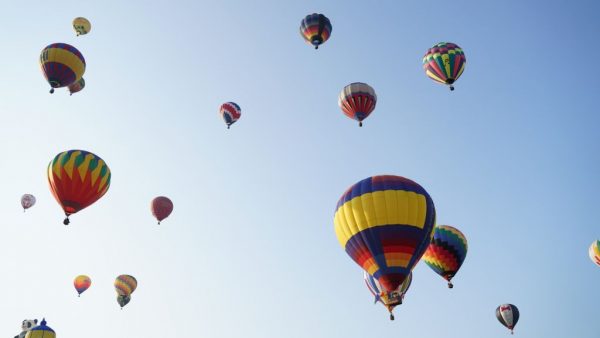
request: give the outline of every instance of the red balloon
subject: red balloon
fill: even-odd
[[[172,201],[168,198],[163,196],[160,196],[153,199],[151,205],[151,210],[154,217],[158,220],[158,224],[170,215],[173,209],[173,205]]]

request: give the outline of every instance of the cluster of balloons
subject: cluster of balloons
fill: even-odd
[[[390,314],[390,319],[394,320],[393,309],[401,304],[412,282],[412,270],[422,258],[430,268],[448,282],[448,288],[454,287],[450,280],[457,274],[465,259],[468,248],[467,240],[464,234],[455,227],[447,225],[436,226],[436,210],[432,199],[425,189],[417,183],[401,176],[382,175],[369,177],[358,182],[347,189],[338,201],[334,217],[334,229],[339,243],[346,252],[364,271],[364,280],[368,288],[375,297],[375,303],[379,302],[385,306]],[[497,315],[501,322],[512,330],[518,319],[518,311],[514,305],[501,305],[497,311]]]
[[[424,70],[426,75],[434,81],[449,86],[450,90],[454,90],[454,84],[463,73],[466,63],[466,58],[462,49],[456,44],[449,42],[440,42],[427,50],[422,60]],[[372,113],[376,106],[377,96],[373,88],[366,83],[356,82],[344,87],[339,96],[338,104],[344,114],[348,117],[359,122],[359,126],[363,126],[363,121]],[[300,34],[308,44],[312,45],[316,49],[330,38],[332,30],[332,25],[329,19],[323,14],[314,13],[308,15],[300,22]],[[242,112],[238,104],[231,102],[226,102],[220,108],[220,113],[228,128],[240,118]]]
[[[131,301],[131,295],[137,287],[137,282],[136,278],[130,275],[120,275],[115,279],[114,286],[117,293],[117,303],[120,305],[121,309]],[[84,275],[80,275],[75,278],[74,283],[75,288],[78,293],[78,297],[84,292],[91,286],[91,280],[89,276]]]
[[[80,91],[85,87],[85,81],[83,78],[86,68],[86,62],[81,52],[71,45],[64,43],[53,43],[43,49],[40,56],[40,64],[43,73],[51,88],[50,93],[54,93],[55,88],[68,87],[70,95]],[[86,18],[78,17],[73,20],[73,27],[77,36],[87,34],[91,29],[91,24]]]

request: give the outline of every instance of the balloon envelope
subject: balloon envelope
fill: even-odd
[[[68,216],[77,212],[87,207],[95,202],[99,199],[107,192],[110,185],[111,174],[110,170],[104,161],[98,156],[90,152],[82,150],[70,150],[58,154],[50,163],[48,167],[47,174],[51,192],[64,211],[67,218],[64,223],[68,225]]]
[[[68,86],[80,80],[85,72],[86,64],[84,57],[76,48],[68,44],[62,43],[54,43],[43,49],[40,56],[40,64],[43,73],[46,79],[53,89]]]
[[[519,312],[516,306],[511,304],[501,304],[496,310],[496,316],[498,320],[512,332],[517,323],[519,319]]]
[[[589,249],[589,256],[592,261],[593,262],[597,265],[600,266],[600,241],[596,239],[591,245]]]
[[[73,27],[77,35],[78,36],[88,34],[91,29],[91,23],[86,18],[82,17],[78,17],[73,20]]]
[[[420,259],[430,242],[435,222],[435,208],[431,198],[424,188],[415,182],[400,176],[385,175],[369,177],[351,186],[342,196],[338,202],[334,218],[335,232],[339,242],[349,256],[368,273],[377,279],[385,291],[392,292],[402,284]]]
[[[306,42],[312,45],[317,49],[322,44],[329,39],[332,31],[332,26],[329,19],[322,14],[312,13],[314,14],[307,15],[302,21],[300,27],[300,35],[304,38]]]
[[[24,210],[28,209],[34,205],[35,205],[36,201],[36,197],[30,194],[24,194],[21,198],[21,204]]]
[[[47,323],[44,318],[38,326],[32,328],[25,336],[25,338],[56,338],[56,334],[54,330],[48,326],[47,327]]]
[[[240,119],[241,115],[241,110],[240,106],[233,102],[227,102],[223,104],[222,104],[220,108],[220,114],[225,122],[228,128],[234,123]]]
[[[81,78],[80,80],[68,86],[68,87],[70,94],[71,95],[80,91],[85,87],[85,82],[84,78]]]
[[[350,118],[359,121],[359,126],[362,126],[362,121],[368,117],[376,107],[377,97],[373,88],[367,84],[358,82],[352,83],[343,88],[338,99],[338,104],[345,115]]]
[[[427,51],[423,59],[423,67],[427,76],[436,82],[449,85],[451,90],[455,89],[452,85],[462,74],[465,68],[466,62],[466,58],[462,49],[457,44],[446,42],[442,42],[435,45]]]
[[[74,286],[79,295],[81,294],[88,289],[91,285],[91,278],[85,275],[78,275],[74,280]]]
[[[452,226],[442,225],[435,228],[433,237],[423,257],[425,263],[438,274],[449,282],[449,287],[452,287],[451,280],[459,270],[467,254],[468,246],[466,238],[462,232]]]
[[[121,308],[121,309],[130,302],[131,298],[130,296],[117,295],[117,301]]]
[[[173,205],[172,201],[168,198],[163,196],[160,196],[153,199],[151,203],[151,211],[154,216],[158,221],[159,223],[170,215],[173,209]]]
[[[128,275],[120,275],[115,279],[114,285],[116,292],[120,295],[125,296],[129,296],[134,292],[137,287],[137,281],[134,276]]]

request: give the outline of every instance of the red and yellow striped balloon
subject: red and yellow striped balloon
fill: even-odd
[[[597,265],[600,266],[600,240],[595,240],[591,245],[589,249],[589,256],[592,261],[593,262]]]
[[[74,282],[74,286],[77,291],[79,296],[88,289],[91,285],[91,278],[85,275],[80,275],[75,278]]]

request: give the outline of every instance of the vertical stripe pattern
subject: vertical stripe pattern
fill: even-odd
[[[427,51],[422,60],[423,66],[427,76],[436,82],[449,85],[453,84],[462,74],[465,68],[466,62],[466,58],[462,49],[457,44],[446,42],[442,42],[435,45]]]
[[[304,38],[306,42],[312,45],[317,49],[322,44],[329,39],[332,31],[332,26],[328,18],[321,14],[314,13],[305,17],[302,21],[300,27],[300,35]]]

